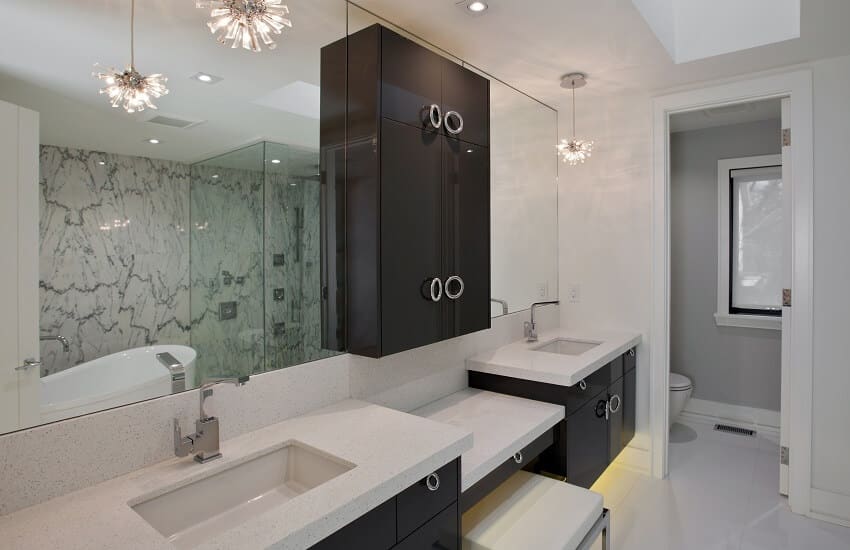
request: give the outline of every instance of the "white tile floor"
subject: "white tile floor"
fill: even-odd
[[[613,549],[618,550],[745,550],[850,549],[850,529],[803,517],[792,513],[783,497],[778,494],[779,465],[777,444],[761,438],[751,438],[713,431],[713,426],[700,424],[676,424],[671,434],[669,479],[656,480],[615,465],[610,468],[593,488],[603,494],[606,507],[612,510]]]

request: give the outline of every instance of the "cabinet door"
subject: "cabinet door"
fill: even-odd
[[[608,428],[609,438],[609,456],[608,463],[612,462],[619,454],[623,447],[622,442],[622,438],[624,422],[624,402],[623,398],[624,388],[624,380],[621,378],[611,384],[608,389],[608,396],[609,402],[612,408],[609,414]]]
[[[621,438],[621,448],[625,448],[630,442],[634,436],[635,432],[636,406],[636,369],[631,369],[625,375],[623,379],[623,394],[622,392],[623,401],[622,410],[623,422]]]
[[[442,69],[445,61],[442,57],[386,28],[382,28],[381,70],[382,116],[421,128],[433,128],[428,121],[428,108],[432,105],[441,106]]]
[[[444,116],[453,111],[459,113],[463,120],[463,129],[457,135],[449,133],[449,128],[458,128],[458,121],[453,118],[445,121],[443,127],[445,134],[469,142],[484,146],[489,146],[489,80],[449,60],[444,60],[442,77],[443,83],[442,93]]]
[[[444,231],[446,290],[444,298],[446,305],[444,337],[458,336],[485,329],[490,328],[490,248],[489,149],[457,140],[445,138],[443,145],[443,158],[444,206],[445,218]]]
[[[607,467],[609,442],[608,433],[608,422],[605,417],[605,405],[607,398],[607,392],[602,392],[596,398],[592,399],[566,420],[566,482],[588,489]]]
[[[381,178],[381,225],[380,229],[381,255],[381,356],[429,344],[442,339],[441,303],[432,301],[427,294],[428,282],[435,277],[442,279],[442,222],[441,137],[437,134],[384,119],[382,123]]]

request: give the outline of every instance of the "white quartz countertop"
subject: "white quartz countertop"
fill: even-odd
[[[482,390],[466,389],[429,404],[416,410],[411,413],[436,421],[449,424],[473,433],[473,447],[462,454],[462,491],[468,489],[497,467],[509,457],[529,444],[565,417],[565,408],[561,406]]]
[[[472,448],[472,435],[466,430],[365,402],[347,400],[223,442],[221,447],[224,458],[203,465],[195,463],[191,458],[172,459],[97,485],[0,517],[0,548],[32,549],[164,549],[173,547],[164,537],[134,512],[128,503],[134,504],[255,458],[287,442],[297,441],[355,464],[354,468],[301,495],[226,532],[199,547],[208,549],[261,548],[302,549],[316,543]],[[163,430],[170,439],[171,426],[164,426]]]
[[[468,370],[564,386],[573,386],[641,341],[641,334],[634,332],[623,332],[589,329],[554,329],[540,333],[537,342],[527,343],[524,339],[491,351],[478,354],[468,359],[466,363]],[[600,344],[595,347],[578,355],[567,355],[534,350],[556,339],[567,339]]]

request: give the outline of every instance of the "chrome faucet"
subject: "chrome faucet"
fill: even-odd
[[[63,348],[63,351],[67,353],[70,352],[70,344],[69,340],[65,337],[61,335],[55,335],[53,336],[41,336],[39,341],[56,341],[60,342]]]
[[[502,309],[502,315],[507,315],[509,311],[508,305],[507,301],[501,299],[495,298],[491,298],[490,300],[491,302],[500,304]]]
[[[175,418],[173,426],[175,456],[184,457],[191,453],[195,453],[194,460],[202,464],[221,457],[220,448],[219,418],[207,415],[204,407],[206,398],[213,396],[213,387],[219,384],[232,384],[241,387],[249,381],[249,375],[237,378],[212,379],[202,385],[199,389],[199,404],[200,416],[196,423],[196,432],[186,436],[182,436],[179,420]]]
[[[559,304],[559,301],[547,301],[543,302],[536,302],[531,305],[531,315],[530,322],[524,322],[524,336],[529,343],[538,341],[537,329],[534,317],[535,309],[537,307],[547,305],[552,305]]]

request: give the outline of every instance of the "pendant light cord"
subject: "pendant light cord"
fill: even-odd
[[[134,27],[135,5],[135,0],[131,0],[130,28],[130,64],[131,68],[135,68],[134,57]]]
[[[576,131],[575,129],[576,125],[575,104],[575,82],[573,82],[572,89],[572,122],[573,138],[575,139],[576,135]]]

